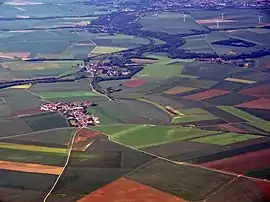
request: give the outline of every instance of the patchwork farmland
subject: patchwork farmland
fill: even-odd
[[[269,62],[270,48],[269,32],[270,19],[266,1],[254,2],[231,1],[227,3],[219,0],[209,2],[192,0],[188,2],[155,0],[131,1],[57,1],[21,1],[12,0],[0,2],[0,166],[0,202],[67,202],[71,201],[86,202],[234,202],[270,202],[270,127]]]

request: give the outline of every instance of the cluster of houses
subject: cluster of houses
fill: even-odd
[[[98,67],[97,64],[93,63],[88,63],[88,65],[86,66],[84,66],[83,71],[88,73],[92,76],[94,76],[97,70],[102,74],[108,76],[124,76],[130,74],[130,71],[128,69],[124,68],[120,68],[116,66],[110,65],[106,65],[102,64],[102,65]]]
[[[54,103],[45,103],[41,105],[40,109],[43,111],[58,112],[64,116],[69,122],[71,126],[78,127],[84,127],[96,125],[100,123],[100,118],[92,114],[88,114],[87,109],[88,108],[92,106],[96,106],[96,104],[90,101],[82,101],[80,102],[70,102],[64,103],[60,102]]]
[[[234,63],[230,60],[224,60],[220,58],[197,58],[193,60],[197,61],[201,61],[210,63],[225,64],[230,64]]]
[[[98,69],[102,72],[100,73],[108,76],[124,76],[130,74],[130,71],[126,69],[117,67],[118,66],[104,66],[106,65],[102,66]]]

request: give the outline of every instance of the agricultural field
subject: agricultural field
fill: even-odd
[[[154,124],[152,123],[166,124],[170,123],[170,116],[166,113],[155,106],[149,103],[145,103],[140,101],[134,100],[128,100],[121,99],[118,103],[112,102],[100,103],[99,106],[93,108],[89,108],[88,111],[97,115],[101,117],[104,122],[101,121],[101,124],[109,124],[120,123],[131,124],[129,123],[136,124]]]
[[[238,142],[244,141],[246,140],[260,138],[261,136],[247,134],[229,133],[225,133],[223,134],[218,134],[216,135],[203,137],[199,138],[195,138],[190,141],[193,141],[203,143],[213,144],[222,145],[227,145]]]
[[[200,108],[191,108],[189,109],[179,109],[178,112],[179,110],[182,114],[182,115],[174,117],[172,120],[172,123],[175,124],[182,123],[193,122],[205,120],[213,120],[218,119],[217,117],[211,114],[205,110]]]
[[[197,168],[195,167],[184,165],[179,165],[168,162],[161,160],[156,160],[140,169],[134,172],[127,176],[127,178],[152,187],[181,197],[186,200],[190,201],[195,201],[202,200],[217,187],[221,186],[232,178],[231,176]],[[202,182],[205,184],[202,186],[198,185]],[[198,186],[201,186],[200,190],[196,190]],[[205,179],[209,179],[206,182]]]
[[[163,144],[180,140],[184,140],[201,136],[213,134],[216,132],[212,131],[202,130],[198,129],[174,127],[169,126],[143,125],[129,126],[129,128],[120,128],[116,124],[117,129],[114,130],[114,125],[111,125],[112,131],[120,130],[119,132],[115,132],[108,134],[111,139],[120,143],[134,147],[143,148]],[[109,126],[105,126],[108,130]],[[102,129],[104,127],[101,127],[101,131]],[[99,130],[98,128],[95,129]]]
[[[86,202],[91,200],[104,202],[108,200],[115,202],[123,199],[124,201],[127,197],[135,202],[141,202],[142,198],[147,201],[147,200],[158,201],[158,200],[176,202],[185,202],[185,200],[183,200],[177,197],[158,190],[142,184],[138,183],[134,181],[123,178],[120,178],[112,183],[86,196],[79,200],[81,202]],[[98,196],[99,191],[105,194],[105,197],[102,197]],[[132,195],[128,194],[128,192],[132,192]],[[112,190],[117,190],[116,192]],[[131,190],[136,190],[135,192]]]
[[[269,156],[269,149],[264,149],[257,151],[253,152],[249,152],[245,154],[236,155],[232,157],[220,159],[221,160],[212,161],[201,164],[202,165],[209,168],[213,168],[226,171],[238,173],[243,173],[243,174],[261,170],[266,169],[269,167],[268,161],[265,160],[270,157]],[[247,163],[251,161],[255,163]]]
[[[100,188],[116,180],[120,177],[128,173],[139,166],[153,159],[154,158],[148,155],[131,149],[117,144],[110,141],[104,136],[97,136],[95,137],[90,137],[90,139],[95,140],[87,149],[85,152],[75,151],[71,152],[71,158],[70,163],[62,175],[58,184],[55,188],[51,195],[49,196],[48,200],[61,200],[57,197],[62,193],[62,199],[67,200],[75,200],[79,199]],[[93,174],[89,176],[89,172]]]
[[[184,18],[183,14],[178,13],[166,12],[168,13],[165,12],[155,15],[146,16],[139,19],[139,22],[142,24],[143,28],[141,29],[144,29],[159,32],[157,31],[161,31],[166,32],[170,34],[183,33],[190,33],[191,29],[204,30],[205,30],[205,28],[197,23],[191,16],[187,15],[186,18],[186,22],[184,22]]]
[[[57,113],[44,113],[44,114],[28,116],[22,118],[22,119],[32,130],[33,131],[38,131],[52,129],[56,128],[67,127],[68,126],[66,120]]]
[[[0,172],[1,178],[0,186],[1,192],[1,199],[6,199],[4,200],[10,201],[18,199],[18,201],[23,201],[23,198],[27,198],[31,200],[41,201],[49,190],[55,181],[57,177],[57,175],[46,174],[32,173],[13,171],[1,170],[1,174]],[[37,182],[44,182],[42,183],[35,183]]]
[[[186,42],[183,46],[180,46],[180,48],[188,51],[200,53],[215,53],[215,49],[213,49],[211,44],[208,42],[206,38],[202,38],[200,35],[198,38],[193,37],[191,38],[185,38]]]
[[[221,109],[238,117],[246,121],[250,124],[256,127],[264,130],[269,132],[270,131],[270,127],[269,122],[252,115],[245,112],[240,109],[230,106],[220,106]]]
[[[151,55],[147,55],[147,57],[152,58],[158,60],[153,64],[149,64],[145,66],[145,67],[136,77],[142,78],[147,77],[159,78],[164,79],[179,75],[179,76],[186,77],[184,76],[188,77],[188,75],[182,75],[182,72],[184,68],[184,65],[190,60],[176,60],[178,59],[173,60],[167,57],[163,56]]]

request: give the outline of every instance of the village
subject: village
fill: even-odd
[[[47,103],[41,104],[40,108],[42,111],[57,112],[58,112],[66,118],[69,122],[71,126],[76,127],[83,127],[92,126],[96,125],[100,123],[100,118],[92,114],[88,114],[87,109],[88,108],[93,106],[97,106],[98,105],[90,101],[82,101],[80,102],[68,102],[64,103],[60,102],[54,103]]]
[[[89,63],[87,64],[79,66],[79,65],[77,66],[82,67],[81,71],[88,73],[89,73],[91,77],[94,77],[95,74],[98,70],[98,73],[104,76],[110,77],[115,76],[113,77],[124,76],[130,74],[130,70],[129,70],[126,68],[121,68],[117,66],[111,65],[102,64],[100,67],[97,63]]]

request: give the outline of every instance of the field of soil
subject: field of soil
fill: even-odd
[[[182,98],[198,101],[200,101],[215,97],[227,94],[229,93],[229,91],[215,90],[208,90],[210,91],[205,91],[200,93],[188,95],[189,96],[185,96]]]
[[[263,149],[265,150],[260,150],[255,152],[251,152],[244,154],[234,156],[229,158],[225,158],[220,160],[209,162],[201,164],[203,166],[210,168],[214,168],[219,170],[223,170],[231,172],[240,173],[247,173],[268,168],[269,168],[270,164],[268,160],[270,156],[270,149]],[[251,162],[253,163],[248,163]]]
[[[110,201],[113,202],[117,202],[121,200],[131,200],[134,202],[145,202],[149,201],[156,202],[164,201],[173,202],[184,202],[186,201],[177,197],[158,190],[150,187],[125,178],[120,178],[112,183],[103,187],[100,189],[86,196],[79,200],[77,201],[80,202],[89,202],[87,201],[104,202]]]

